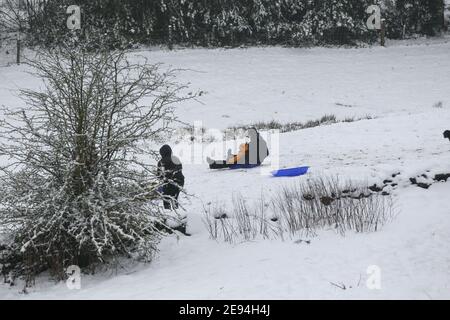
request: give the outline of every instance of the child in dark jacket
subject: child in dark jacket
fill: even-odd
[[[178,197],[184,185],[184,176],[182,172],[182,166],[181,162],[178,157],[172,155],[172,148],[168,145],[163,145],[160,150],[160,154],[162,158],[157,165],[157,174],[163,182],[162,192],[164,197],[163,198],[164,209],[178,209]]]

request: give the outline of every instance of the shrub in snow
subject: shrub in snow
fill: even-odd
[[[369,187],[349,181],[344,184],[336,177],[315,177],[301,182],[297,185],[283,188],[274,201],[276,211],[288,231],[293,234],[299,231],[305,231],[309,233],[314,233],[316,229],[321,229],[330,227],[343,234],[348,230],[359,232],[376,232],[393,217],[393,205],[391,196],[372,192]]]
[[[158,65],[128,62],[123,51],[111,52],[85,50],[82,46],[74,48],[64,46],[57,49],[40,53],[30,64],[45,83],[42,91],[22,90],[21,94],[26,103],[26,108],[2,110],[7,118],[1,122],[0,154],[6,163],[0,169],[0,229],[5,235],[0,263],[4,273],[12,272],[13,276],[25,276],[28,284],[42,271],[49,270],[59,279],[64,278],[66,266],[77,265],[83,268],[93,267],[99,264],[112,264],[120,257],[150,259],[155,252],[158,241],[162,235],[161,226],[167,219],[154,201],[161,195],[156,191],[159,183],[153,166],[144,163],[152,154],[143,143],[153,141],[166,130],[173,118],[172,105],[186,98],[178,94],[183,87],[173,82],[174,71],[161,72]]]
[[[280,130],[280,132],[289,132],[294,131],[326,125],[329,125],[342,122],[353,122],[363,120],[369,120],[374,118],[369,115],[362,117],[356,118],[352,117],[348,117],[341,120],[332,114],[328,114],[330,115],[325,115],[318,119],[314,120],[309,120],[305,122],[295,122],[281,123],[275,120],[272,120],[268,122],[261,122],[253,123],[249,125],[241,126],[235,126],[227,128],[224,132],[226,138],[236,139],[236,137],[244,137],[245,133],[248,128],[255,128],[259,131],[276,130]]]
[[[234,194],[232,202],[232,209],[215,204],[205,207],[205,214],[203,220],[212,239],[233,243],[242,240],[248,241],[260,237],[267,239],[283,237],[283,230],[280,229],[280,225],[272,222],[269,218],[269,205],[265,202],[263,196],[255,205],[251,206],[241,194]]]
[[[383,6],[383,16],[386,20],[387,33],[390,38],[404,38],[416,34],[420,34],[432,36],[439,34],[444,28],[444,11],[445,7],[444,0],[384,0],[380,1]]]
[[[443,102],[441,101],[436,102],[433,106],[433,108],[435,108],[439,109],[443,108]]]
[[[338,178],[328,177],[315,177],[303,181],[298,184],[283,188],[274,196],[267,201],[262,198],[255,203],[251,205],[240,194],[233,196],[232,208],[214,205],[205,208],[204,222],[211,237],[229,242],[235,242],[239,240],[252,240],[259,237],[265,239],[291,237],[299,234],[314,235],[317,230],[331,228],[342,234],[349,230],[357,232],[373,232],[377,231],[394,216],[392,198],[388,195],[383,195],[371,191],[370,187],[350,182],[342,184]]]

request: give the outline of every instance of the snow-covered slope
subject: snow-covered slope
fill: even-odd
[[[205,126],[221,128],[231,124],[246,124],[254,121],[275,119],[282,122],[316,119],[327,113],[333,113],[340,117],[349,116],[381,115],[389,113],[412,112],[427,110],[439,101],[450,103],[444,94],[450,86],[449,70],[450,66],[448,37],[435,42],[445,42],[430,46],[433,42],[424,40],[422,45],[412,45],[407,40],[388,48],[376,47],[357,49],[330,49],[318,48],[306,49],[284,48],[256,48],[229,50],[215,49],[182,50],[169,52],[163,50],[139,52],[154,62],[161,61],[178,68],[189,69],[181,73],[180,80],[192,83],[192,89],[200,89],[208,93],[201,99],[202,104],[194,101],[185,104],[178,110],[181,120],[188,122],[203,120]]]
[[[223,50],[181,50],[172,52],[153,50],[138,52],[154,61],[160,61],[187,70],[182,72],[181,79],[192,83],[192,88],[207,91],[200,103],[193,101],[177,108],[179,119],[188,122],[201,120],[206,127],[213,128],[273,119],[283,122],[316,119],[326,114],[335,114],[340,117],[373,115],[375,119],[329,125],[280,134],[280,166],[311,165],[310,175],[338,173],[343,177],[376,183],[400,172],[398,188],[393,192],[397,217],[377,233],[336,235],[333,231],[322,231],[308,243],[295,243],[298,237],[282,240],[246,242],[232,245],[211,241],[202,221],[203,205],[209,202],[229,203],[234,192],[240,191],[247,199],[256,199],[263,193],[270,195],[280,188],[305,178],[272,179],[258,169],[243,171],[210,171],[205,164],[185,164],[186,190],[194,197],[182,199],[188,216],[190,237],[164,239],[160,247],[160,254],[152,264],[135,266],[113,273],[82,277],[82,290],[68,290],[64,283],[56,284],[40,279],[29,295],[18,295],[19,288],[0,285],[0,298],[65,299],[125,298],[164,299],[214,299],[237,298],[253,299],[350,298],[450,299],[450,205],[448,201],[450,182],[433,184],[427,191],[410,185],[409,178],[424,173],[450,173],[450,141],[442,139],[442,132],[450,127],[450,43],[447,38],[416,43],[401,42],[385,48],[337,49],[308,49],[262,48]],[[20,72],[24,66],[0,69],[0,90],[1,104],[15,104],[20,103],[10,90],[24,86],[38,86],[31,77]],[[371,290],[366,286],[368,266],[380,267],[381,290]]]

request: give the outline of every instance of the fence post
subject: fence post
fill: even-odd
[[[168,46],[169,50],[173,50],[173,27],[172,23],[173,21],[172,17],[169,18],[168,33]]]
[[[17,42],[16,58],[16,62],[19,66],[21,61],[21,58],[20,60],[21,54],[21,42],[20,37],[18,37]]]
[[[385,23],[385,19],[381,19],[381,23],[380,38],[380,42],[381,46],[385,46],[385,38],[386,34]]]

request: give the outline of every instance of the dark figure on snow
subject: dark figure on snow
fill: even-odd
[[[444,131],[443,135],[444,137],[445,138],[450,140],[450,130],[445,130],[447,131]]]
[[[228,156],[226,160],[213,160],[208,157],[207,162],[209,163],[210,169],[218,169],[227,168],[231,167],[235,165],[253,165],[258,166],[262,164],[265,159],[269,154],[269,152],[266,141],[261,137],[256,128],[250,128],[247,132],[246,138],[249,141],[240,145],[238,154],[234,155],[229,150]]]
[[[157,168],[157,173],[163,183],[162,191],[163,195],[163,203],[165,209],[178,209],[178,197],[184,184],[184,177],[182,173],[182,166],[181,162],[178,157],[172,155],[172,148],[168,145],[163,145],[160,150],[160,154],[162,158],[158,163]]]

